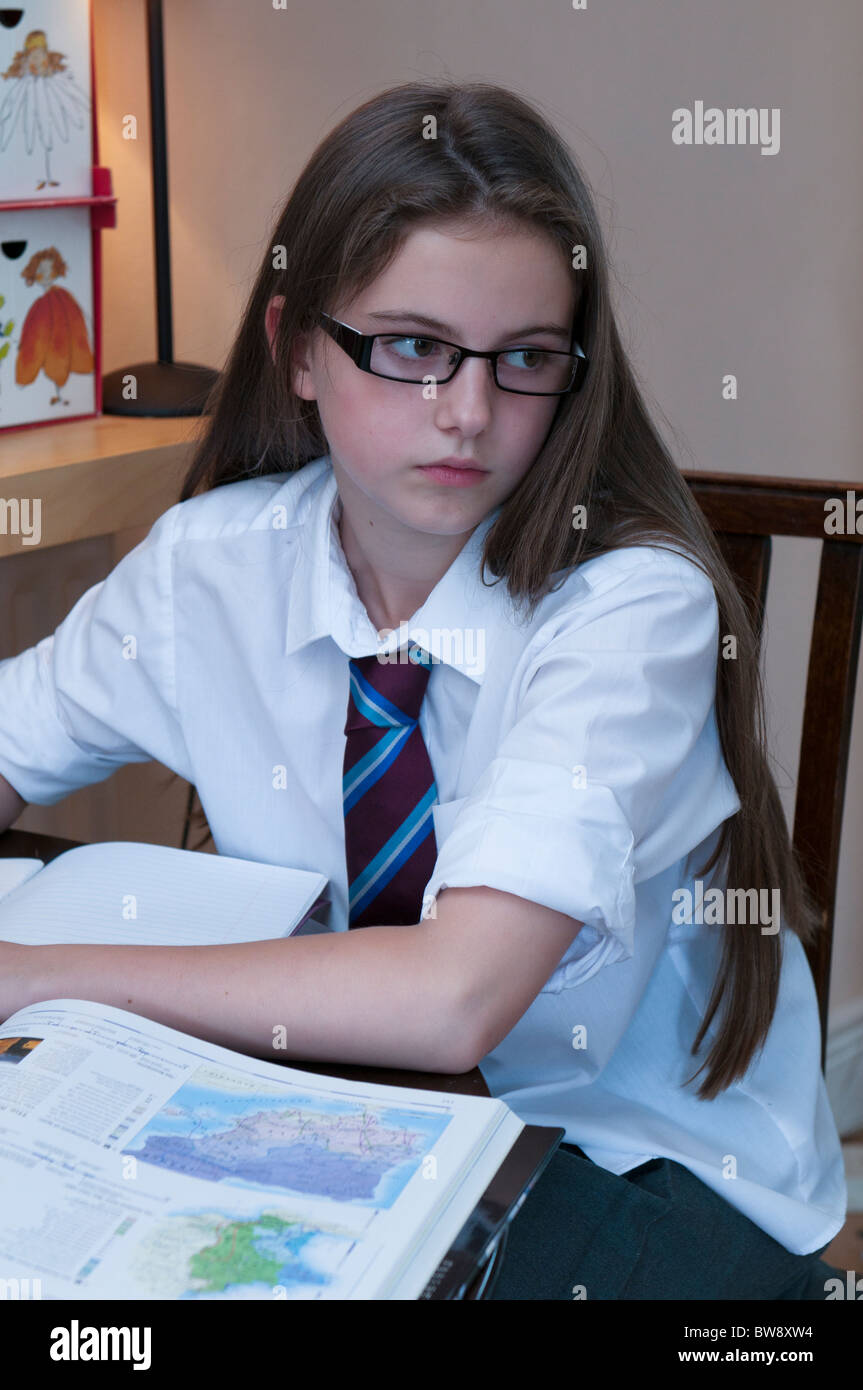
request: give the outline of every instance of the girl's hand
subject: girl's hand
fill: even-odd
[[[0,1022],[4,1022],[7,1018],[18,1010],[36,1001],[35,995],[36,969],[36,947],[5,941],[0,941]]]

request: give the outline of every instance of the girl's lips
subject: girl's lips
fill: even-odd
[[[433,464],[431,465],[420,466],[423,471],[440,482],[454,486],[466,486],[477,482],[485,476],[487,470],[471,467],[462,468],[451,465],[443,465]]]

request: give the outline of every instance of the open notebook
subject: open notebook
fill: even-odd
[[[55,1300],[156,1299],[446,1299],[471,1298],[510,1222],[564,1135],[564,1129],[525,1125],[501,1099],[346,1080],[301,1069],[274,1049],[271,1061],[244,1055],[120,1009],[78,999],[50,999],[20,1009],[0,1024],[0,1274],[13,1271],[24,1296]],[[40,868],[37,861],[0,860],[0,939],[26,943],[216,944],[328,930],[309,914],[325,901],[323,875],[157,846],[120,842],[77,847]]]
[[[325,908],[328,879],[320,873],[138,842],[108,842],[81,846],[63,853],[44,866],[35,859],[0,859],[0,939],[31,945],[54,943],[181,945],[230,943],[278,938],[321,929],[310,913]]]

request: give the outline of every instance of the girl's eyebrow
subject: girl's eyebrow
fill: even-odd
[[[454,331],[451,326],[429,316],[408,309],[388,311],[369,312],[367,317],[383,321],[408,322],[418,324],[444,334],[452,334]],[[521,328],[503,336],[503,341],[545,333],[570,341],[570,330],[558,324],[546,323]]]

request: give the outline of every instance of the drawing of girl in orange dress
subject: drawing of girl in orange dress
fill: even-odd
[[[29,287],[37,282],[46,289],[28,311],[22,326],[15,371],[16,384],[24,386],[32,384],[41,369],[57,388],[57,393],[51,397],[50,404],[70,404],[59,392],[71,373],[92,374],[95,365],[83,313],[73,294],[52,282],[67,273],[67,265],[57,249],[52,246],[35,253],[20,274]]]

